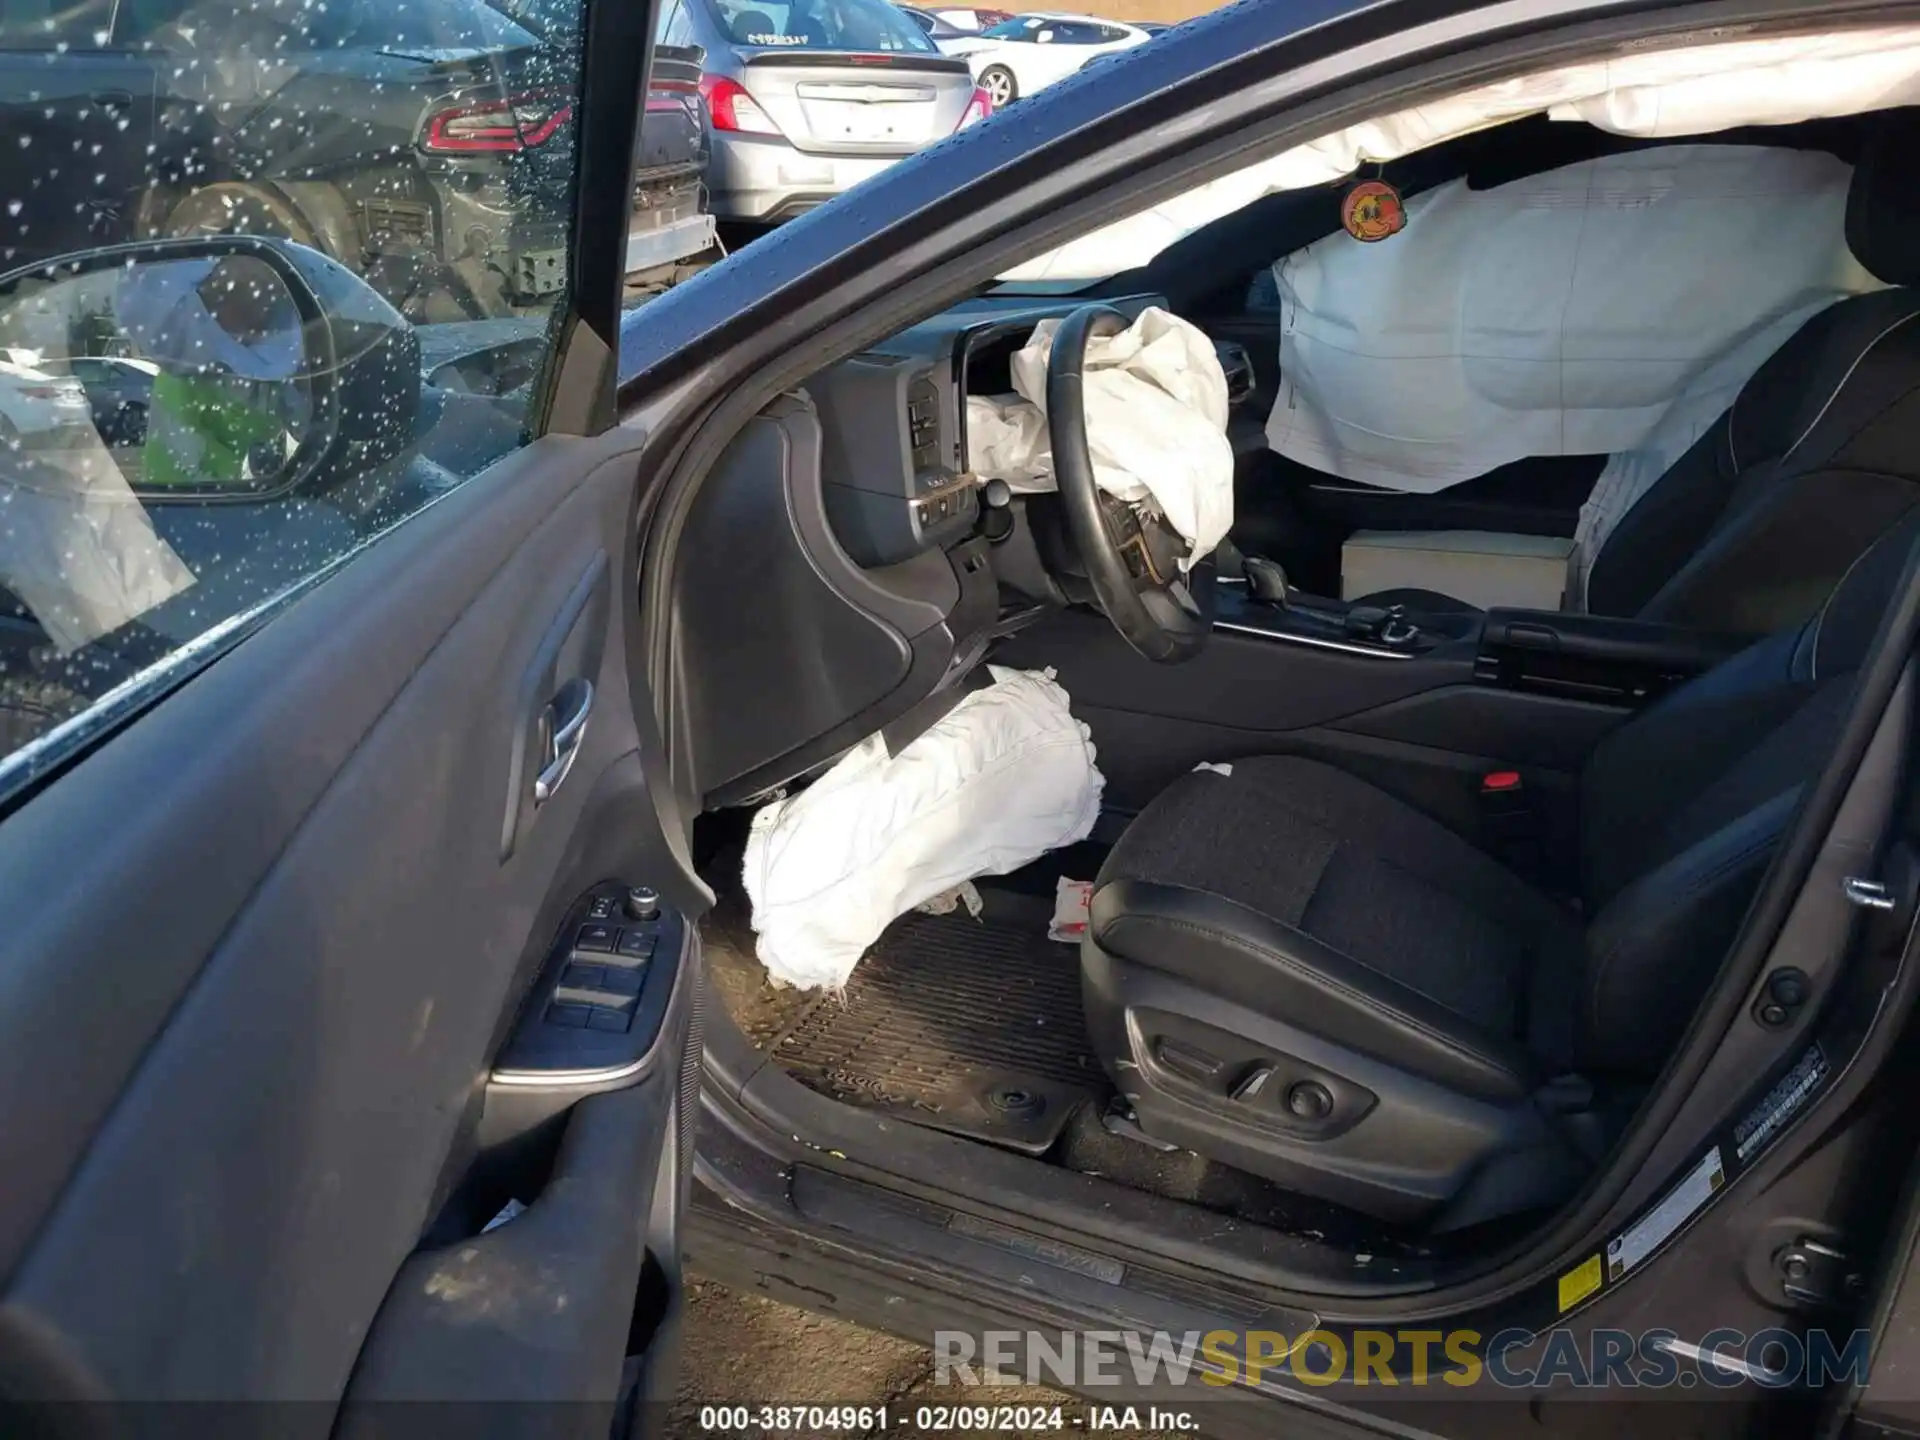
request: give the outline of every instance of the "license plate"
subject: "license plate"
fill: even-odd
[[[849,108],[844,112],[843,125],[846,138],[857,141],[878,142],[903,138],[903,124],[907,116],[889,113],[900,107],[863,105]]]

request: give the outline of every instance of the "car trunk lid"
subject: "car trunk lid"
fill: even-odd
[[[804,151],[858,154],[907,154],[954,131],[971,99],[974,83],[964,62],[938,55],[871,54],[769,49],[739,51],[743,82],[754,99],[794,145]]]

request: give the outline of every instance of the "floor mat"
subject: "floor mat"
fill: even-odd
[[[1045,939],[1050,902],[991,907],[983,918],[911,914],[895,922],[857,966],[843,996],[826,993],[815,998],[773,1047],[774,1061],[800,1082],[849,1104],[896,1113],[907,1120],[1036,1154],[1052,1145],[1079,1104],[1107,1090],[1104,1074],[1090,1052],[1082,1016],[1077,949]]]

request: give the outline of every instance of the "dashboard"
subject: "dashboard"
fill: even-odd
[[[1040,319],[1068,314],[1080,303],[1069,297],[987,296],[960,304],[824,370],[762,408],[729,443],[693,498],[679,544],[700,561],[675,568],[675,704],[687,733],[702,737],[691,780],[708,805],[742,804],[825,764],[874,734],[895,750],[936,721],[983,678],[980,666],[993,642],[1044,602],[1007,605],[1006,594],[1035,594],[1006,576],[1022,546],[987,538],[981,482],[970,468],[964,419],[968,389],[1001,394],[1011,389],[1008,362]],[[1129,315],[1157,302],[1154,296],[1108,302]],[[741,704],[744,695],[778,697],[778,703]]]
[[[987,296],[954,307],[816,375],[806,385],[819,413],[823,445],[822,472],[827,514],[837,539],[856,563],[868,569],[896,565],[928,550],[952,548],[973,536],[981,516],[980,480],[970,471],[965,421],[967,393],[1002,394],[1012,391],[1009,362],[1041,319],[1066,315],[1078,306],[1074,300]],[[1165,299],[1143,294],[1107,302],[1130,316]]]

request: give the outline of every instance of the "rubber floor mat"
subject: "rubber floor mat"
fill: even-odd
[[[1011,920],[912,914],[897,921],[857,966],[843,996],[822,994],[791,1025],[773,1048],[774,1061],[797,1080],[846,1103],[882,1110],[914,1122],[1037,1154],[1052,1146],[1078,1104],[1108,1088],[1103,1071],[1091,1054],[1084,1030],[1077,948],[1045,939],[1046,911],[1033,911]]]

